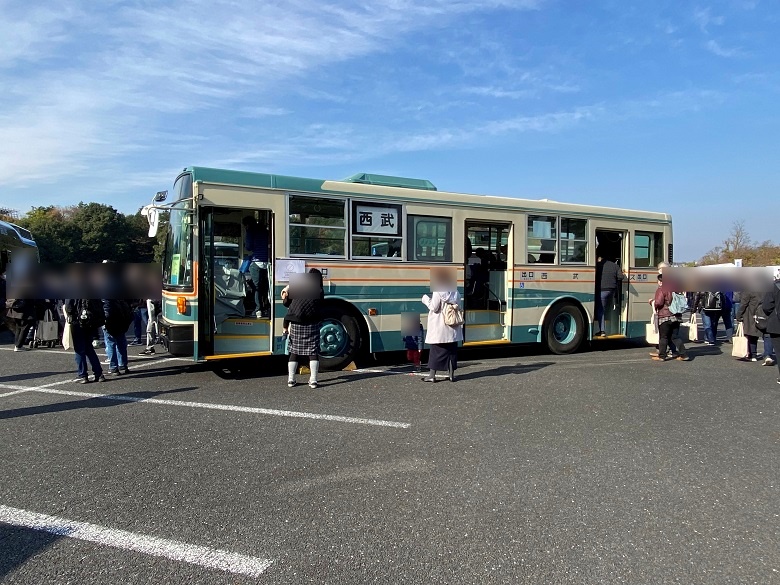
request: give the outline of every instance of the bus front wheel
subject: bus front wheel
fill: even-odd
[[[574,353],[579,349],[585,337],[585,322],[582,313],[576,305],[568,302],[563,302],[552,307],[546,318],[544,329],[545,342],[550,351],[559,355]]]
[[[322,369],[335,370],[342,369],[356,359],[361,346],[360,328],[356,318],[340,306],[326,305],[322,311],[322,319],[320,327],[320,361]]]

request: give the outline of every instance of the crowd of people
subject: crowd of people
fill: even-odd
[[[140,355],[154,355],[158,329],[156,323],[160,310],[159,301],[148,299],[90,299],[40,300],[6,299],[3,291],[5,310],[5,323],[14,334],[14,352],[35,347],[38,330],[55,316],[57,323],[57,342],[74,351],[79,383],[104,382],[106,377],[95,349],[101,338],[106,348],[108,373],[119,376],[129,373],[128,346],[143,345],[142,334],[146,329],[145,348]],[[652,360],[690,360],[683,333],[683,315],[700,316],[706,345],[716,345],[718,325],[722,319],[726,332],[726,343],[731,343],[734,333],[734,322],[739,323],[748,346],[741,360],[780,368],[774,349],[780,341],[780,270],[769,292],[744,291],[739,293],[727,291],[685,292],[663,284],[663,264],[659,267],[658,286],[652,300],[654,325],[658,334],[657,352],[651,353]],[[450,381],[455,381],[458,343],[463,340],[463,306],[454,279],[446,269],[432,271],[432,293],[424,295],[421,301],[428,310],[428,331],[424,332],[421,325],[403,338],[411,362],[420,367],[420,354],[424,344],[429,346],[428,375],[422,378],[424,382],[435,383],[437,372],[446,372]],[[295,287],[287,286],[281,293],[284,306],[289,309],[283,323],[289,357],[288,386],[296,386],[296,373],[300,362],[307,360],[310,368],[309,387],[318,388],[320,333],[324,295],[322,273],[313,268]],[[604,331],[604,309],[620,280],[620,270],[599,258],[602,291],[596,307],[596,320],[599,325],[598,335]],[[132,324],[134,339],[128,343],[127,333]],[[759,354],[758,341],[763,340],[763,352]],[[695,317],[691,326],[699,328]],[[88,377],[91,366],[93,378]]]
[[[689,358],[682,333],[683,315],[688,312],[692,315],[691,327],[698,327],[698,316],[701,320],[704,335],[703,344],[711,346],[716,346],[718,325],[722,319],[726,334],[725,344],[733,343],[735,322],[740,326],[741,334],[748,340],[744,355],[737,356],[741,361],[760,362],[766,366],[780,366],[775,353],[776,344],[780,342],[780,273],[776,274],[772,288],[768,292],[746,291],[741,292],[725,291],[685,292],[664,285],[662,271],[665,266],[661,266],[659,270],[658,285],[654,298],[649,301],[654,310],[654,321],[659,337],[658,352],[651,354],[653,360],[660,361],[675,359],[686,362]],[[758,341],[763,340],[763,351],[759,354]],[[780,385],[780,376],[776,381]]]
[[[4,323],[14,336],[14,352],[28,351],[43,344],[52,347],[59,345],[74,351],[78,377],[75,381],[82,383],[107,381],[103,366],[107,365],[109,374],[120,376],[129,373],[128,346],[146,345],[139,355],[153,355],[158,341],[157,317],[159,313],[159,301],[148,299],[46,299],[40,300],[18,299],[3,299],[5,310]],[[102,344],[106,348],[106,360],[102,364],[95,349]],[[134,337],[129,343],[127,333],[132,325]],[[91,380],[89,374],[90,366],[92,371]]]

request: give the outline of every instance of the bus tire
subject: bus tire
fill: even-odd
[[[357,359],[361,346],[361,330],[357,318],[342,304],[325,304],[322,310],[322,320],[320,328],[320,364],[322,369],[333,370],[340,370]]]
[[[564,301],[553,306],[546,317],[543,332],[546,346],[552,353],[560,355],[575,353],[581,346],[586,335],[585,319],[581,310],[573,303]]]

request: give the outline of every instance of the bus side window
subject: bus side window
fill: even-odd
[[[408,223],[408,259],[412,261],[441,262],[452,262],[452,218],[445,218],[409,215],[407,219]]]

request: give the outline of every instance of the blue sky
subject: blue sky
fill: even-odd
[[[158,190],[168,188],[181,167],[202,165],[334,179],[365,171],[430,179],[439,189],[665,211],[674,214],[677,259],[695,259],[724,239],[734,219],[743,219],[754,240],[777,239],[780,116],[776,115],[780,88],[780,3],[767,0],[725,0],[699,3],[675,0],[449,0],[322,3],[314,0],[269,2],[197,0],[36,3],[0,0],[0,203],[26,212],[31,206],[96,201],[110,203],[123,212],[134,212]]]

